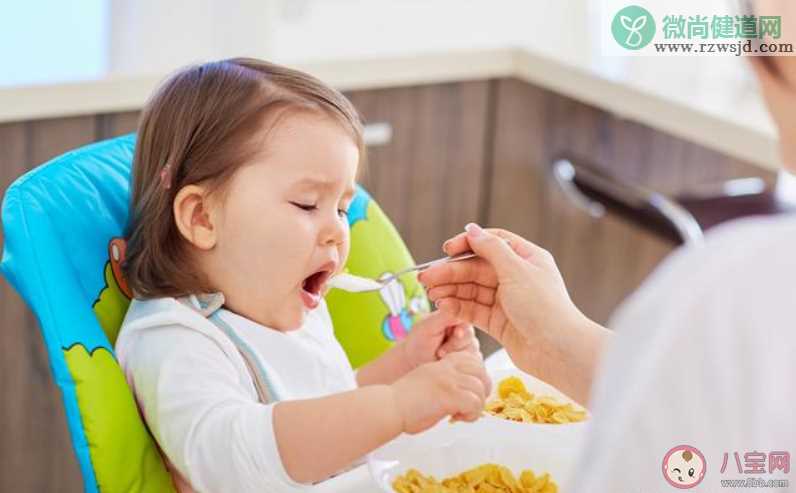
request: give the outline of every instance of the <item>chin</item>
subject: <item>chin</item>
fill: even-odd
[[[285,319],[280,322],[279,330],[286,331],[290,331],[300,329],[303,325],[306,319],[307,314],[304,309],[301,309],[296,312],[288,314]]]

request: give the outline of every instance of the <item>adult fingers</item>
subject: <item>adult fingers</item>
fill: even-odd
[[[483,230],[501,238],[508,243],[515,252],[522,258],[528,258],[534,255],[546,253],[546,251],[537,245],[510,231],[499,228],[485,228]],[[468,230],[460,233],[448,240],[443,245],[443,251],[449,255],[454,255],[472,250],[471,246],[468,240]],[[469,223],[465,228],[473,229]]]
[[[464,300],[452,297],[445,297],[434,302],[439,311],[443,311],[448,313],[452,316],[468,323],[472,323],[478,327],[483,328],[489,325],[491,315],[492,311],[492,307],[481,304],[471,300]]]
[[[495,269],[498,279],[504,279],[517,270],[518,264],[523,261],[510,246],[500,237],[492,233],[485,231],[476,224],[471,223],[466,226],[467,234],[466,239],[471,248],[479,257],[488,261],[491,266]]]
[[[442,298],[453,297],[458,299],[475,301],[480,304],[489,306],[494,304],[496,300],[496,289],[479,285],[474,283],[467,283],[463,284],[449,284],[437,286],[430,289],[427,294],[432,303]]]
[[[428,288],[443,284],[475,283],[481,285],[489,287],[496,287],[498,283],[497,275],[494,269],[487,260],[479,258],[475,258],[464,261],[450,262],[437,264],[425,270],[418,275],[418,280]]]

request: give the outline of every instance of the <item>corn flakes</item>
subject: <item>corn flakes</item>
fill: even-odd
[[[530,423],[561,424],[578,422],[587,419],[587,412],[570,403],[562,402],[551,396],[537,396],[527,390],[522,381],[517,377],[509,377],[500,381],[498,385],[498,398],[488,402],[485,407],[486,412],[497,417],[518,422]]]
[[[432,476],[427,476],[414,469],[410,469],[403,475],[395,479],[393,486],[396,493],[558,493],[558,486],[547,473],[537,477],[532,470],[523,470],[518,478],[506,467],[494,464],[485,464],[465,471],[458,475],[439,481]]]

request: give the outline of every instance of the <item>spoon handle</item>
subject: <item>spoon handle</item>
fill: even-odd
[[[446,257],[441,258],[417,265],[411,268],[411,271],[419,271],[424,270],[434,265],[443,263],[459,261],[468,259],[473,258],[477,256],[474,252],[465,252],[460,254],[452,256]]]
[[[361,277],[345,273],[333,277],[329,282],[330,286],[350,292],[365,292],[378,291],[390,282],[410,272],[423,270],[439,263],[451,262],[464,260],[478,256],[472,252],[465,252],[454,256],[445,257],[421,264],[416,265],[393,274],[383,279],[375,280]],[[362,283],[373,283],[370,285],[360,285],[353,287],[348,283],[344,282],[346,278],[353,279],[357,279]]]

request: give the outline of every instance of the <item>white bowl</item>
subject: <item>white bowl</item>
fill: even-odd
[[[403,435],[370,454],[368,463],[372,477],[383,492],[395,493],[392,486],[394,480],[412,467],[424,474],[433,476],[440,480],[484,463],[494,463],[507,466],[517,477],[523,469],[531,469],[536,474],[550,473],[553,480],[561,487],[568,481],[580,453],[581,446],[589,422],[566,424],[541,424],[519,423],[487,415],[473,423],[450,423],[444,420],[426,432],[416,435]],[[565,396],[555,389],[517,370],[499,370],[492,375],[496,388],[498,381],[508,376],[519,376],[531,392],[554,396],[570,401]]]

